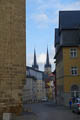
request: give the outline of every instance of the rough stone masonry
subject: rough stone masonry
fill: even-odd
[[[26,75],[26,44],[25,27],[25,0],[0,0],[0,113],[7,112],[19,112],[20,109],[18,108],[21,108],[22,98],[22,90]]]

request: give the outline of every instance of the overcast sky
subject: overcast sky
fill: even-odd
[[[48,46],[50,57],[50,61],[52,65],[52,70],[54,70],[54,61],[53,59],[55,54],[54,45],[54,31],[57,26],[58,28],[58,23],[59,11],[62,10],[80,10],[80,0],[27,0],[26,5],[26,29],[27,33],[26,37],[27,41],[27,65],[30,66],[32,65],[33,61],[34,48],[36,49],[37,59],[38,65],[39,63],[40,70],[44,70],[44,66],[46,58],[46,56],[47,46]]]

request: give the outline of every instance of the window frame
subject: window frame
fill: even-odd
[[[77,48],[70,48],[70,57],[72,58],[76,58],[77,56]]]
[[[71,69],[71,75],[73,76],[77,76],[78,74],[78,67],[74,66],[72,66]]]

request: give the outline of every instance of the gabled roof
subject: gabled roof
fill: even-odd
[[[59,14],[59,27],[60,31],[62,29],[80,29],[80,11],[60,11]]]
[[[28,69],[29,70],[30,69],[37,72],[44,73],[43,71],[37,70],[32,67],[28,66],[26,66],[26,71]]]

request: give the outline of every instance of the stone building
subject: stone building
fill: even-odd
[[[26,55],[25,50],[26,52],[25,44],[26,46],[25,37],[26,39],[25,34],[25,0],[1,0],[0,3],[0,112],[6,111],[9,112],[13,111],[12,108],[15,107],[20,106],[22,102],[22,90],[24,82],[26,75]],[[15,110],[19,111],[19,108],[15,108]],[[4,111],[3,109],[4,107]]]
[[[57,92],[57,102],[60,104],[68,105],[69,99],[76,97],[80,97],[80,11],[60,11],[59,14],[59,28],[57,29],[55,29],[55,44],[56,52],[55,56],[56,62],[56,76]]]
[[[37,63],[36,55],[36,51],[34,49],[34,59],[32,67],[27,66],[26,69],[26,81],[23,92],[23,102],[27,102],[34,101],[32,102],[37,101],[41,101],[41,99],[45,97],[46,93],[45,92],[45,85],[44,76],[44,72],[40,71]]]
[[[23,101],[24,103],[28,103],[32,101],[34,102],[35,101],[39,101],[43,98],[45,97],[45,84],[44,77],[43,79],[44,73],[42,71],[36,70],[31,67],[27,66],[26,71],[27,75],[26,73],[26,83],[23,90]]]
[[[33,75],[33,72],[35,72],[33,68],[32,70],[32,67],[28,67],[27,65],[26,70],[26,80],[23,91],[23,103],[30,103],[32,101],[36,100],[36,99],[37,85],[35,75]]]
[[[37,100],[41,100],[44,96],[45,98],[46,93],[44,92],[46,92],[45,89],[45,85],[44,76],[44,72],[40,71],[39,68],[38,63],[37,65],[36,52],[34,49],[34,59],[32,67],[35,71],[36,72],[35,77],[37,79],[36,82],[37,86],[37,90],[36,97],[37,95]]]

